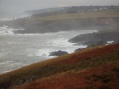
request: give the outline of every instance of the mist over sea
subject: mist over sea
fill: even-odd
[[[84,34],[89,33],[96,32],[96,30],[81,30],[63,31],[54,33],[36,34],[15,34],[11,31],[15,30],[19,30],[17,29],[13,29],[6,26],[2,26],[4,27],[0,27],[0,74],[3,73],[20,68],[21,67],[34,63],[38,62],[51,58],[53,58],[53,56],[49,56],[50,52],[59,51],[57,50],[68,51],[66,52],[70,53],[74,52],[76,49],[80,48],[84,48],[88,46],[84,45],[73,45],[73,43],[69,43],[68,40],[80,34]]]

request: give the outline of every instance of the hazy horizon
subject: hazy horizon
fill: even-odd
[[[59,7],[74,6],[91,6],[89,5],[100,6],[114,5],[118,6],[116,5],[119,5],[119,1],[117,0],[112,0],[114,1],[110,0],[102,0],[104,1],[96,0],[95,1],[89,0],[84,0],[86,1],[82,0],[48,0],[50,1],[43,0],[45,1],[39,0],[0,0],[0,18],[4,17],[8,17],[17,15],[27,10],[32,10],[43,9],[48,8]]]

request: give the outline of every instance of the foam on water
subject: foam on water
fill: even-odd
[[[14,33],[12,32],[16,29],[8,28],[8,26],[2,25],[4,26],[0,27],[0,35],[13,35]]]
[[[32,16],[25,13],[21,13],[19,14],[18,14],[14,16],[7,18],[0,18],[0,21],[10,21],[15,20],[21,18],[28,17]]]
[[[25,30],[23,29],[14,29],[9,27],[5,25],[4,24],[1,28],[0,26],[0,35],[16,35],[12,32],[15,30]]]
[[[26,65],[27,65],[44,60],[54,57],[56,56],[49,56],[50,53],[56,51],[60,50],[65,51],[69,52],[67,53],[71,53],[75,50],[79,48],[85,48],[88,46],[84,45],[75,45],[72,43],[68,42],[68,40],[76,36],[81,34],[85,34],[95,32],[97,32],[97,30],[81,30],[63,31],[54,33],[36,34],[19,34],[17,35],[9,33],[11,31],[16,30],[18,29],[13,29],[6,26],[4,26],[0,28],[0,62],[0,73],[2,73],[8,71],[17,69]],[[8,31],[8,33],[5,32]]]
[[[96,30],[89,30],[85,32],[83,31],[85,30],[82,30],[78,31],[68,31],[70,32],[64,31],[56,33],[55,34],[55,35],[51,33],[47,35],[53,36],[51,37],[55,39],[52,39],[48,38],[51,39],[47,41],[47,44],[51,44],[45,48],[43,48],[39,49],[36,53],[36,56],[44,56],[49,57],[50,52],[59,51],[57,50],[67,51],[69,53],[73,53],[74,51],[75,50],[79,48],[85,48],[88,46],[86,45],[81,44],[79,45],[74,45],[74,43],[72,43],[68,42],[68,40],[80,34],[84,34],[88,33],[97,32]],[[50,57],[51,59],[51,56]]]
[[[115,41],[107,41],[107,44],[111,44]]]

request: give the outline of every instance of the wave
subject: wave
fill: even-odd
[[[58,47],[54,47],[54,48],[43,48],[36,51],[35,56],[42,56],[47,58],[53,58],[57,56],[49,56],[51,52],[59,51],[59,50],[65,51],[69,53],[73,53],[76,49],[78,49],[78,48],[86,48],[87,47],[87,45],[82,45],[82,44],[81,45],[75,46],[74,45],[67,46],[67,45],[69,45],[70,43],[69,44],[67,43],[67,44],[64,44],[64,46],[58,46]],[[31,56],[35,54],[29,54],[29,56]],[[66,46],[67,46],[67,47]]]
[[[78,30],[73,30],[71,31],[63,31],[54,33],[36,34],[19,34],[17,35],[13,34],[9,36],[0,36],[2,37],[6,37],[4,38],[8,40],[5,40],[1,39],[1,41],[0,45],[3,50],[1,53],[4,51],[4,52],[9,54],[5,55],[7,54],[1,54],[0,57],[2,59],[6,59],[0,61],[5,61],[0,63],[0,69],[1,67],[0,73],[7,72],[24,66],[28,64],[32,64],[32,63],[41,61],[42,60],[47,60],[47,59],[55,57],[56,56],[49,56],[51,52],[59,51],[60,50],[69,52],[67,53],[71,53],[75,50],[79,48],[84,48],[88,46],[84,45],[74,45],[74,43],[72,43],[68,42],[68,40],[76,36],[81,34],[85,34],[93,32],[96,32],[96,30],[84,30],[76,31]],[[12,31],[18,29],[14,29],[8,30],[11,29],[7,26],[3,26],[0,28],[0,32],[1,31],[5,32],[6,30]],[[5,35],[8,35],[8,32],[7,34],[5,33]],[[3,35],[2,32],[0,35]],[[6,61],[6,60],[10,60],[11,61]],[[12,52],[10,51],[11,49],[12,51]],[[17,62],[18,61],[20,62]],[[25,63],[27,64],[24,64]]]
[[[9,27],[5,25],[4,24],[1,28],[0,26],[0,35],[15,35],[13,31],[16,30],[24,30],[22,29],[14,29]]]

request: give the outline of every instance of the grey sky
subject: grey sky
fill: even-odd
[[[46,8],[55,7],[70,6],[75,6],[90,5],[119,5],[119,0],[0,0],[0,15],[14,13],[19,13],[24,11],[27,10],[39,9]]]

